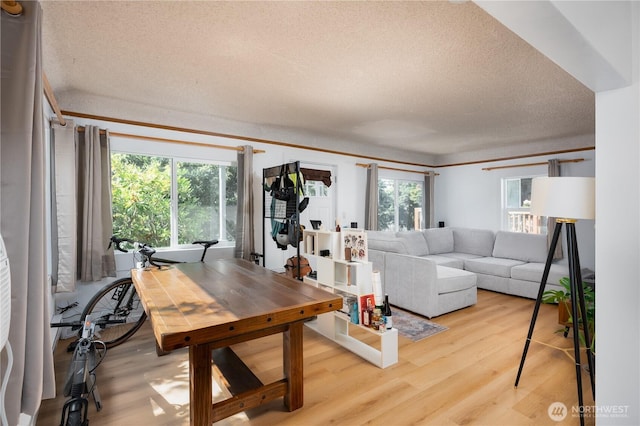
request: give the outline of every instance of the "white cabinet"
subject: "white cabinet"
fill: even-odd
[[[311,328],[381,368],[385,368],[398,362],[398,333],[396,329],[392,329],[381,332],[372,328],[356,325],[351,319],[346,301],[353,298],[358,306],[358,315],[362,311],[361,296],[373,294],[372,273],[372,264],[368,262],[352,262],[344,260],[344,254],[340,252],[340,242],[341,234],[337,232],[312,230],[304,230],[303,237],[305,253],[310,259],[311,263],[315,264],[316,278],[304,277],[305,283],[342,295],[345,299],[343,311],[338,311],[320,315],[316,320],[305,324]],[[329,256],[320,256],[320,253],[326,254],[328,249]]]

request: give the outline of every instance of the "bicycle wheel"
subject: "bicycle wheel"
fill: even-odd
[[[147,318],[131,278],[127,277],[117,280],[106,286],[89,301],[83,312],[81,317],[83,321],[89,314],[96,325],[95,332],[99,340],[103,341],[109,349],[124,342],[138,330]]]

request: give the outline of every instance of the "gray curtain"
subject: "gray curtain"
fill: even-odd
[[[97,126],[86,126],[84,130],[76,132],[76,163],[77,207],[78,277],[82,281],[98,281],[107,276],[116,276],[115,263],[113,251],[107,249],[112,232],[111,187],[111,173],[109,140],[108,131],[101,131]]]
[[[561,176],[560,164],[559,160],[555,159],[548,160],[548,177],[556,177]],[[556,224],[556,218],[550,217],[547,220],[547,243],[548,247],[550,247],[553,234]],[[559,238],[553,255],[553,260],[558,260],[563,258],[562,239],[563,238]]]
[[[366,193],[365,200],[365,230],[378,230],[378,165],[375,163],[370,163],[367,172]]]
[[[9,341],[14,360],[5,397],[6,416],[10,425],[17,425],[20,412],[34,416],[40,405],[41,399],[54,397],[55,391],[52,345],[49,332],[49,287],[47,283],[47,258],[45,182],[45,156],[41,51],[41,28],[42,10],[38,2],[22,2],[23,14],[15,18],[1,11],[1,105],[0,231],[4,239],[10,264],[12,285]],[[6,371],[6,361],[0,369]]]
[[[424,186],[424,214],[425,228],[431,228],[435,227],[434,210],[434,189],[435,173],[430,171],[425,173]]]
[[[253,179],[253,148],[248,145],[243,147],[243,151],[238,151],[237,162],[237,168],[238,202],[236,224],[236,244],[234,254],[236,258],[251,260],[251,253],[255,252],[254,231],[253,222],[254,218]]]
[[[52,123],[51,148],[51,187],[52,275],[52,282],[56,292],[71,292],[75,290],[77,277],[77,224],[76,169],[76,157],[75,130],[73,121],[66,119],[66,125],[62,126],[57,123]]]

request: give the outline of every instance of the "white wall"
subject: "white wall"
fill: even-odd
[[[598,157],[596,191],[598,199],[596,213],[598,221],[597,271],[598,275],[596,328],[598,366],[604,368],[596,370],[598,387],[597,391],[598,403],[606,406],[623,405],[630,407],[633,423],[628,423],[622,420],[606,424],[640,424],[640,291],[639,287],[640,267],[640,217],[639,198],[640,131],[638,121],[640,114],[640,75],[636,73],[636,79],[633,86],[621,89],[598,93],[596,100],[598,113],[597,118]]]
[[[500,230],[502,214],[501,207],[501,179],[510,177],[547,176],[547,165],[499,169],[490,171],[481,170],[484,168],[520,164],[545,162],[552,158],[563,159],[573,159],[584,158],[582,162],[561,164],[561,175],[566,176],[595,176],[595,150],[584,151],[547,156],[531,157],[505,161],[439,168],[435,186],[435,222],[444,221],[447,226],[457,226]],[[581,266],[595,270],[595,238],[594,221],[579,221],[576,226]]]

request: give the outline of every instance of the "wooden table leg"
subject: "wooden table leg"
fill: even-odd
[[[288,389],[287,393],[284,397],[284,403],[289,411],[293,411],[303,406],[304,397],[303,390],[303,322],[295,322],[290,325],[288,330],[283,333],[283,357],[284,375],[288,382]]]
[[[212,350],[210,344],[202,344],[189,346],[189,366],[190,388],[190,424],[196,426],[211,425],[213,420],[212,411],[213,402],[212,401]]]

